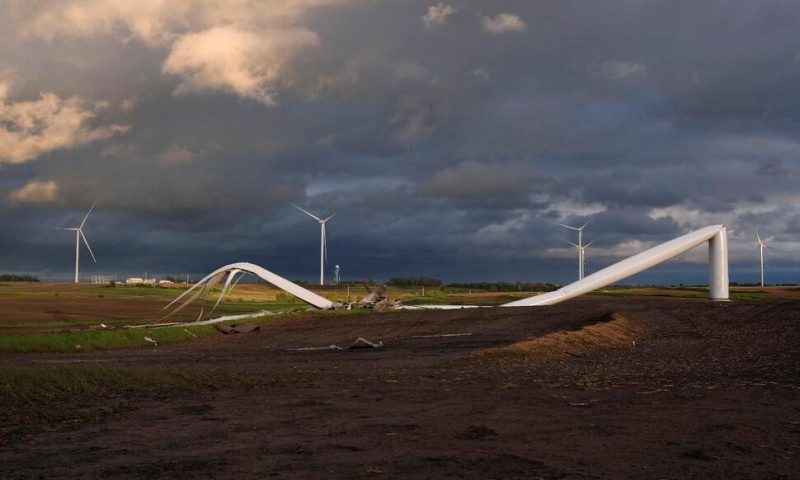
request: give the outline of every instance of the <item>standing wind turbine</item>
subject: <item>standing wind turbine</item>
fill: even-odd
[[[582,268],[579,274],[584,276],[586,269],[586,249],[594,243],[593,241],[585,245],[580,245],[567,241],[565,242],[577,248],[579,253],[579,261],[582,266]]]
[[[336,215],[335,213],[324,219],[322,219],[314,215],[302,208],[292,203],[291,205],[318,221],[321,227],[320,261],[320,285],[324,285],[324,266],[327,260],[326,226],[326,223]]]
[[[579,280],[584,278],[584,251],[585,247],[582,242],[583,238],[583,229],[590,223],[588,222],[580,227],[576,227],[559,223],[556,224],[558,225],[578,232],[578,245],[573,244],[578,248],[579,255],[578,257],[579,273],[578,278]]]
[[[760,255],[760,283],[761,287],[764,287],[764,248],[772,248],[767,245],[765,241],[762,240],[757,230],[756,232],[757,241],[759,245]]]
[[[79,284],[79,261],[80,241],[82,238],[94,262],[96,263],[96,259],[82,229],[86,222],[96,203],[94,202],[78,227],[70,228],[62,228],[63,230],[76,231],[75,263],[75,273],[74,282]]]

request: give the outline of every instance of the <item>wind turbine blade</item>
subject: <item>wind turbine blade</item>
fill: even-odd
[[[319,221],[323,221],[320,218],[312,214],[306,210],[292,203],[289,204],[310,216],[315,219]]]
[[[587,248],[588,247],[594,243],[594,241],[593,241],[589,243],[585,245],[584,244],[584,248]]]
[[[213,313],[223,298],[227,291],[233,279],[237,274],[241,270],[235,269],[230,271],[222,288],[221,289],[216,302],[213,307],[209,312],[209,314]]]
[[[87,220],[89,216],[96,204],[96,201],[93,203],[80,224],[81,225],[77,228],[82,228]]]
[[[569,244],[577,248],[579,248],[579,246],[578,245],[566,240],[563,240],[564,242]]]
[[[582,230],[591,222],[586,222],[584,225],[579,228],[578,229],[578,230]]]
[[[245,277],[248,273],[249,272],[241,272],[241,274],[233,283],[230,287],[228,291],[228,293],[231,293],[236,285],[238,284],[241,279]]]
[[[322,224],[322,241],[324,249],[324,262],[327,266],[328,260],[327,242],[326,231],[326,227],[324,221]]]
[[[96,259],[88,242],[86,238],[81,229],[77,229],[86,246],[92,257],[95,263],[97,263]]]
[[[568,225],[556,222],[553,223],[555,223],[558,225],[569,229],[576,230],[576,231],[580,229],[569,225]]]
[[[763,243],[758,231],[758,230],[755,231],[757,238],[757,240],[759,244],[763,245]]]
[[[323,223],[328,221],[336,216],[336,213],[333,214],[321,221],[323,222]]]

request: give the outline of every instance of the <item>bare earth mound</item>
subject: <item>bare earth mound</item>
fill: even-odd
[[[81,390],[51,392],[23,405],[0,409],[0,478],[298,478],[532,479],[705,478],[719,479],[796,478],[800,440],[800,302],[715,303],[681,299],[622,299],[595,297],[550,307],[371,314],[274,319],[252,333],[207,336],[188,343],[124,351],[65,354],[0,356],[0,372],[36,374],[42,390],[51,382],[70,384],[64,375],[81,380]],[[350,345],[358,336],[384,346],[378,349],[332,350],[329,345]],[[13,397],[0,380],[0,404]]]
[[[566,355],[581,357],[603,349],[618,348],[635,348],[635,341],[644,334],[646,328],[643,322],[633,320],[618,312],[614,312],[598,318],[597,322],[584,326],[578,330],[566,331],[559,331],[512,344],[507,346],[478,350],[471,355],[473,359],[481,361],[512,362],[524,359],[530,361],[545,361],[559,359]]]

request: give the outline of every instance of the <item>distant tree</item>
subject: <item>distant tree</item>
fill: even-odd
[[[39,282],[38,278],[34,276],[28,275],[4,274],[0,274],[0,281],[11,282]]]
[[[492,292],[503,291],[534,291],[543,292],[556,290],[559,286],[551,283],[537,282],[501,282],[460,282],[450,283],[446,286],[453,288],[490,291]]]
[[[438,279],[426,277],[394,277],[389,280],[389,285],[400,287],[418,287],[422,286],[429,287],[438,287],[442,285],[442,281]]]

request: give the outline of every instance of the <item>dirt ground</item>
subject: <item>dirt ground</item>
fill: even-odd
[[[40,425],[21,419],[12,425],[0,425],[0,478],[461,478],[465,479],[698,478],[800,478],[800,301],[714,303],[687,299],[589,297],[550,307],[389,313],[277,320],[250,334],[208,336],[188,343],[125,351],[61,355],[1,355],[1,365],[113,364],[119,366],[167,366],[266,376],[280,374],[287,380],[249,389],[217,389],[191,394],[155,395],[141,394],[88,401],[86,407],[101,412],[95,421]],[[294,350],[348,344],[358,337],[385,343],[381,350]]]

